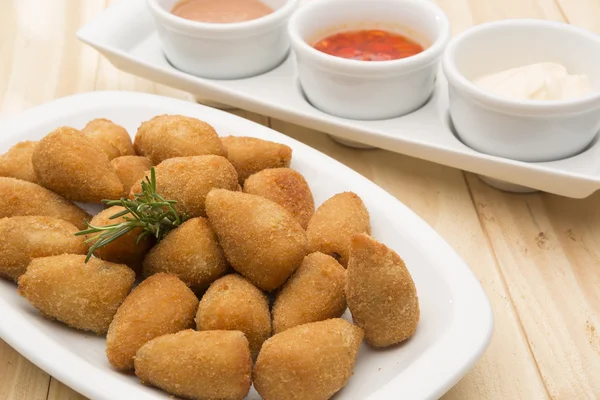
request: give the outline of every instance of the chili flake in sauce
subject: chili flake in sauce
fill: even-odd
[[[318,41],[314,46],[314,48],[324,53],[343,58],[368,61],[381,61],[394,60],[409,57],[418,54],[424,50],[422,46],[415,42],[401,35],[382,30],[360,30],[356,31],[348,31],[335,34]]]

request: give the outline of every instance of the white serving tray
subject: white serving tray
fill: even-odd
[[[127,92],[94,92],[59,99],[33,109],[0,124],[0,154],[19,141],[39,139],[55,128],[64,125],[82,128],[89,120],[100,117],[108,118],[123,126],[133,135],[141,122],[163,113],[181,114],[202,119],[213,125],[219,134],[251,136],[287,144],[293,149],[292,167],[305,175],[318,205],[337,192],[353,191],[361,196],[370,212],[373,236],[399,253],[404,260],[415,282],[421,309],[421,319],[415,336],[404,344],[385,350],[376,350],[362,344],[353,376],[346,387],[336,396],[337,400],[433,399],[439,397],[458,381],[474,364],[488,345],[493,328],[493,316],[490,304],[479,282],[456,252],[430,227],[402,203],[367,179],[333,159],[295,140],[263,126],[231,114],[189,102],[147,94]],[[17,293],[16,284],[0,279],[0,337],[41,368],[84,395],[97,400],[148,400],[169,398],[164,392],[141,385],[135,376],[119,373],[111,369],[106,358],[104,338],[80,332],[44,318]],[[255,400],[260,398],[252,389],[249,399]]]
[[[526,163],[482,154],[470,149],[457,139],[449,127],[447,83],[443,75],[439,74],[434,95],[424,107],[413,113],[399,118],[377,121],[349,120],[331,116],[312,107],[305,99],[299,87],[293,55],[277,68],[263,75],[239,80],[212,80],[199,78],[177,70],[168,63],[163,55],[145,0],[121,0],[78,31],[79,39],[100,51],[117,68],[194,94],[206,99],[237,107],[325,132],[339,138],[366,144],[476,173],[491,178],[485,181],[492,184],[497,180],[570,197],[581,198],[588,196],[600,188],[600,145],[597,140],[583,153],[564,160],[541,163]],[[516,191],[524,188],[504,184],[504,189]]]

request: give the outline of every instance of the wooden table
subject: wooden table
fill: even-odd
[[[409,206],[437,230],[463,257],[481,281],[492,303],[495,315],[495,332],[490,346],[475,368],[446,395],[443,399],[559,399],[600,398],[600,329],[600,262],[600,192],[582,201],[545,194],[520,195],[504,193],[487,186],[469,173],[381,150],[356,150],[338,145],[321,133],[244,111],[236,111],[238,115],[254,120],[302,141],[335,158],[371,179]],[[0,0],[0,119],[41,103],[73,93],[110,89],[151,92],[187,99],[191,96],[118,71],[95,51],[75,40],[75,30],[106,8],[106,0]],[[600,33],[600,0],[438,0],[451,20],[454,34],[475,24],[502,18],[542,18],[568,22]],[[29,362],[0,340],[0,400],[78,399],[82,397]]]

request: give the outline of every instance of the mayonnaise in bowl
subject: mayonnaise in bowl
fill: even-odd
[[[472,81],[481,89],[504,98],[515,100],[539,100],[550,101],[565,100],[584,97],[593,91],[589,77],[584,74],[569,74],[565,66],[555,63],[545,62],[527,65],[502,71],[497,73],[482,76]]]

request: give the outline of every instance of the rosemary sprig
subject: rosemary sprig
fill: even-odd
[[[141,184],[143,192],[135,194],[133,200],[122,198],[118,200],[103,200],[102,202],[108,206],[121,206],[126,209],[108,218],[115,219],[123,216],[125,222],[102,226],[95,226],[86,221],[88,228],[74,234],[78,236],[100,233],[85,240],[85,244],[95,242],[90,248],[85,261],[87,262],[96,250],[109,244],[136,228],[141,228],[141,232],[136,239],[136,244],[148,237],[153,236],[159,241],[171,230],[182,224],[188,217],[184,214],[180,214],[175,208],[176,201],[166,199],[156,192],[156,175],[153,166],[150,171],[150,178],[146,177]]]

